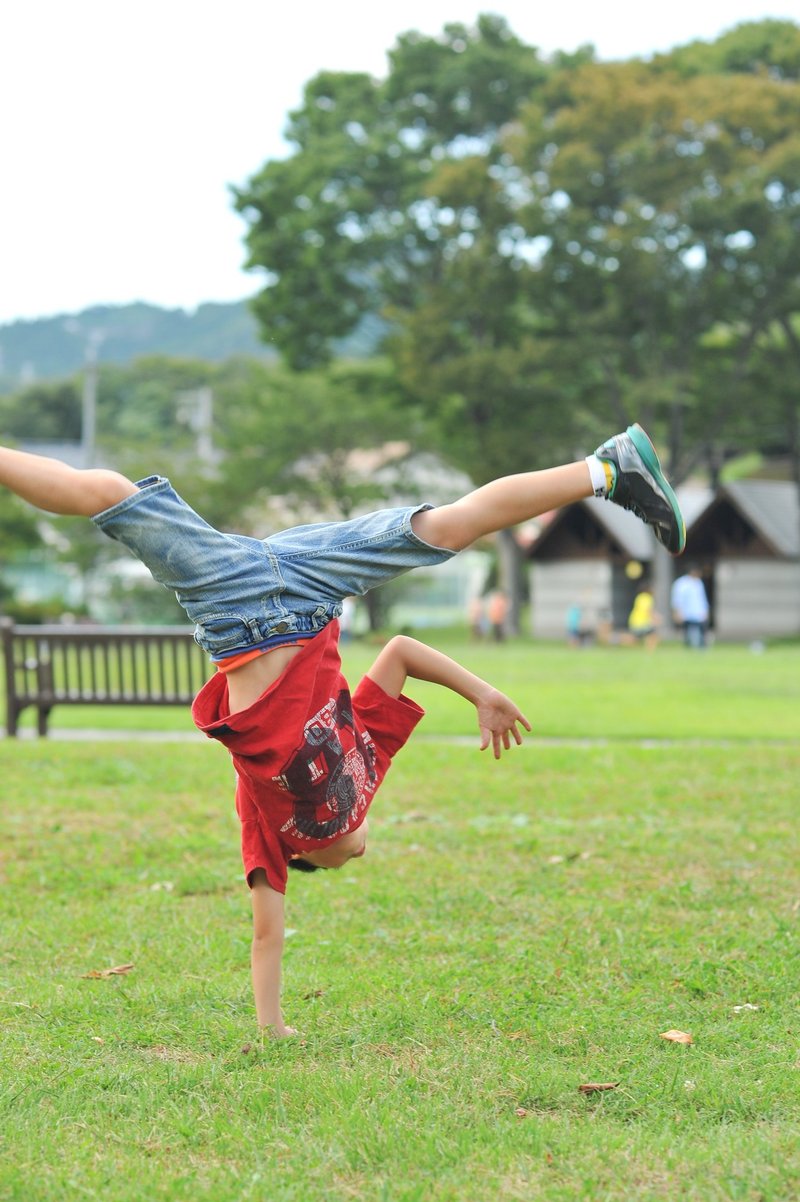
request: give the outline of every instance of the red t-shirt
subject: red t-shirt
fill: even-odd
[[[191,710],[198,729],[223,743],[231,753],[237,773],[236,805],[242,826],[242,853],[247,880],[256,868],[264,869],[271,888],[285,893],[288,861],[293,853],[322,848],[360,826],[395,753],[402,747],[425,712],[407,697],[392,698],[366,676],[352,696],[341,670],[338,621],[333,621],[303,646],[281,675],[249,708],[231,715],[228,706],[228,686],[224,673],[213,676],[198,693]]]

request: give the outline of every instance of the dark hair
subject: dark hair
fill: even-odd
[[[288,861],[289,868],[306,873],[315,872],[321,869],[321,866],[315,865],[305,860],[297,858],[293,858]]]

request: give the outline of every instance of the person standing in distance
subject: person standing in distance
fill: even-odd
[[[706,632],[710,610],[706,591],[699,568],[693,566],[689,571],[675,580],[671,590],[671,606],[676,624],[682,627],[685,645],[697,649],[706,646]]]

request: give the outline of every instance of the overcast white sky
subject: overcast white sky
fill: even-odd
[[[645,55],[697,38],[710,39],[739,22],[773,16],[800,20],[800,0],[663,0],[657,7],[640,0],[485,0],[406,0],[398,5],[371,0],[74,0],[9,0],[0,7],[0,110],[4,127],[0,144],[0,322],[77,311],[93,304],[142,300],[189,309],[204,301],[237,299],[257,291],[259,277],[242,271],[244,223],[231,209],[228,184],[243,182],[268,159],[285,153],[282,135],[287,112],[298,105],[303,84],[321,69],[358,70],[384,75],[387,52],[400,32],[413,28],[436,34],[450,20],[471,23],[482,10],[502,13],[520,38],[548,53],[592,42],[603,60]]]

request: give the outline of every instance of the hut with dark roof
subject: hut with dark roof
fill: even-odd
[[[717,638],[736,640],[800,635],[800,507],[797,490],[790,482],[747,480],[723,485],[716,491],[686,486],[677,491],[687,524],[687,544],[684,556],[673,561],[656,541],[651,531],[631,514],[603,500],[587,499],[554,513],[528,551],[531,564],[531,627],[535,638],[565,638],[568,613],[581,609],[585,626],[598,630],[624,630],[633,601],[643,577],[652,576],[668,583],[692,565],[700,566],[712,605],[712,627]],[[667,594],[656,600],[666,617]]]
[[[787,481],[745,480],[723,485],[692,524],[687,537],[687,556],[702,567],[711,582],[714,630],[718,638],[731,640],[800,635],[800,506],[796,487]]]

